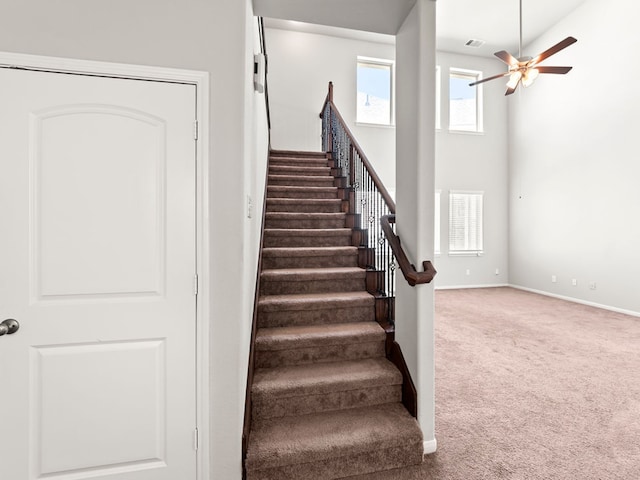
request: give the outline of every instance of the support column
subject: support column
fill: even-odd
[[[416,4],[396,35],[396,147],[397,231],[411,262],[418,266],[425,260],[432,260],[434,255],[435,97],[435,24],[436,4],[434,0],[417,0]],[[436,451],[435,424],[434,322],[434,295],[433,284],[410,286],[399,277],[396,296],[396,339],[401,347],[418,393],[418,420],[423,431],[425,454]]]

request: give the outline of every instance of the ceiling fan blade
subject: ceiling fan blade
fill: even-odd
[[[510,75],[510,72],[505,72],[507,73],[500,74],[485,78],[469,84],[469,86],[473,86],[492,80],[504,77]]]
[[[521,82],[521,80],[520,78],[514,87],[508,87],[506,91],[505,96],[507,96],[513,94],[516,90]]]
[[[545,59],[578,41],[573,37],[570,36],[568,37],[532,59],[529,63],[531,65],[537,64]]]
[[[519,61],[508,52],[503,50],[503,51],[496,52],[493,54],[505,63],[510,66],[517,65]]]
[[[539,66],[534,68],[540,72],[538,73],[555,74],[565,74],[569,72],[573,67],[566,67],[546,66]]]

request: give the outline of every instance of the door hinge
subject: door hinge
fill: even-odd
[[[198,120],[194,120],[194,140],[198,140],[198,130],[199,124]]]
[[[199,447],[199,434],[197,426],[194,430],[194,450],[196,450],[197,451]]]
[[[194,276],[194,295],[198,296],[199,286],[199,281],[198,276],[196,273]]]

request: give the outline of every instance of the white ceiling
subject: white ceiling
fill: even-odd
[[[338,27],[378,33],[395,35],[404,20],[415,4],[416,0],[253,0],[254,10],[255,15],[260,16]]]
[[[393,44],[395,34],[416,0],[253,0],[255,15],[280,19],[265,22],[270,27],[311,32]],[[437,0],[436,5],[436,33],[438,50],[491,57],[497,50],[507,50],[517,56],[519,37],[519,0]],[[525,46],[587,0],[523,0],[523,42]],[[464,45],[468,39],[478,39],[487,42],[479,48],[471,48]],[[572,32],[566,32],[567,37]]]
[[[436,27],[437,45],[438,50],[486,56],[491,56],[495,51],[506,50],[517,56],[519,39],[519,0],[438,0],[437,5]],[[523,46],[529,44],[556,23],[587,0],[522,0]],[[481,47],[476,49],[463,46],[468,39],[478,39],[487,42]],[[557,41],[571,34],[570,31]]]

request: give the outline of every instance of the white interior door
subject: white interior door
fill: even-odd
[[[7,480],[47,479],[186,480],[197,478],[194,433],[196,422],[195,348],[196,306],[194,276],[196,271],[195,202],[195,142],[193,132],[196,98],[195,85],[96,77],[0,68],[0,320],[15,318],[21,326],[14,334],[0,336],[0,479]]]

